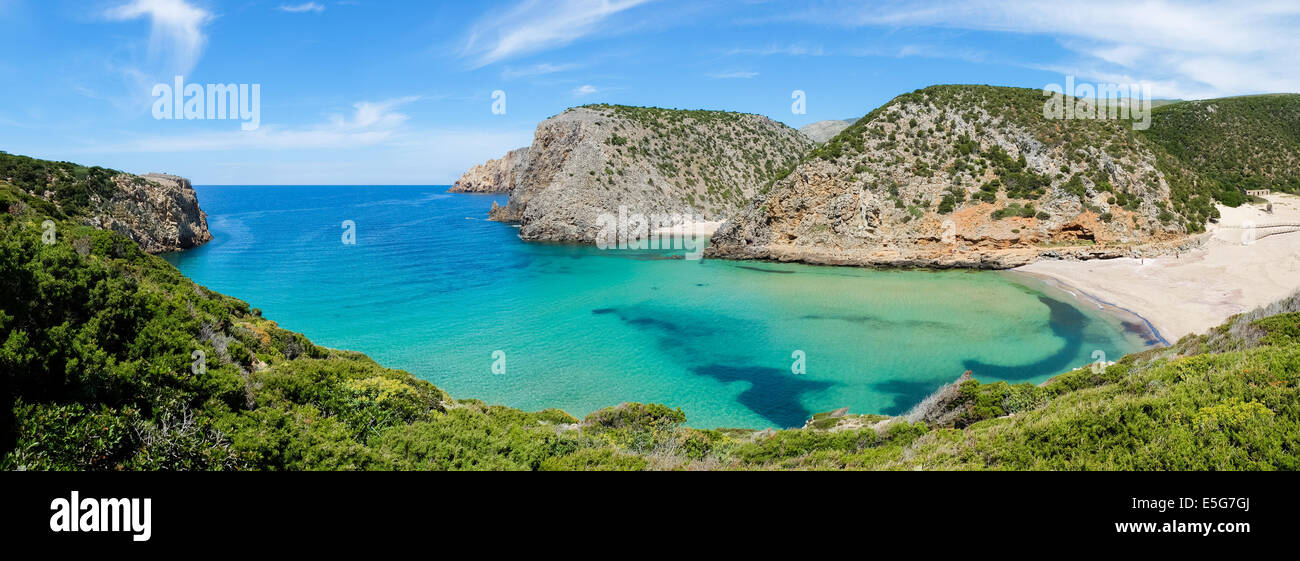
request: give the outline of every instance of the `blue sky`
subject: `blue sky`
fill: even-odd
[[[901,93],[937,83],[981,83],[1039,88],[1072,75],[1085,82],[1151,83],[1157,98],[1198,98],[1300,89],[1296,53],[1300,51],[1300,2],[1191,2],[1095,0],[1074,4],[1021,0],[939,0],[930,2],[590,0],[430,1],[370,0],[0,0],[0,150],[140,172],[163,171],[189,176],[198,184],[448,184],[470,166],[530,142],[535,123],[575,105],[600,102],[757,112],[795,127],[819,120],[858,117]],[[187,83],[261,84],[261,127],[242,132],[237,121],[155,120],[151,88],[181,74]],[[807,93],[807,114],[791,113],[793,90]],[[506,93],[506,114],[491,112],[495,89]]]

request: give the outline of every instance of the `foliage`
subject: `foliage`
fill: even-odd
[[[683,411],[665,405],[630,403],[596,411],[581,421],[560,410],[531,412],[454,398],[408,373],[382,367],[361,354],[322,348],[264,318],[245,302],[209,291],[119,234],[58,219],[56,243],[44,244],[42,222],[57,216],[43,212],[36,197],[15,188],[4,192],[16,202],[0,219],[0,468],[55,470],[258,470],[833,469],[1300,469],[1300,294],[1232,319],[1207,334],[1187,337],[1172,347],[1130,355],[1107,367],[1072,370],[1041,385],[963,381],[941,405],[953,413],[918,422],[874,416],[821,415],[806,429],[776,431],[702,430],[686,427]]]
[[[1300,94],[1277,94],[1238,97],[1178,103],[1157,108],[1153,112],[1151,127],[1143,133],[1144,137],[1163,147],[1173,158],[1197,170],[1197,183],[1183,187],[1194,194],[1217,199],[1233,207],[1245,202],[1245,189],[1267,189],[1295,193],[1300,192]]]
[[[46,214],[55,218],[63,218],[81,216],[89,210],[92,195],[108,199],[117,190],[112,180],[122,172],[98,167],[87,167],[67,162],[54,162],[0,152],[0,210],[7,209],[13,202],[22,201],[35,206]],[[50,198],[43,197],[46,191],[52,192]],[[36,197],[24,197],[26,193]]]

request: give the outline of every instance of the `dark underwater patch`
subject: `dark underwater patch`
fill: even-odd
[[[1065,341],[1064,347],[1052,355],[1039,361],[1023,365],[1011,366],[991,364],[975,360],[963,360],[964,368],[973,372],[974,377],[994,377],[1010,381],[1025,380],[1048,373],[1062,373],[1076,366],[1072,363],[1083,345],[1083,329],[1087,322],[1087,318],[1080,310],[1066,303],[1041,295],[1037,298],[1049,308],[1050,314],[1049,324],[1053,334]]]
[[[737,268],[761,272],[779,274],[794,274],[796,271],[775,270],[751,266],[737,265]]]
[[[690,369],[695,374],[710,377],[724,383],[743,381],[750,383],[750,387],[739,394],[737,401],[755,413],[770,421],[777,428],[800,427],[814,412],[807,410],[801,403],[800,399],[804,394],[824,390],[835,385],[831,382],[812,380],[793,374],[783,369],[761,366],[735,366],[720,364],[710,364]]]
[[[805,320],[827,320],[842,321],[881,328],[916,328],[939,329],[951,329],[953,325],[941,322],[926,320],[903,320],[899,321],[889,320],[876,316],[861,314],[857,315],[853,314],[829,315],[809,314],[798,318]]]

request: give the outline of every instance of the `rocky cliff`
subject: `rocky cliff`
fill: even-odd
[[[522,177],[515,183],[508,205],[492,209],[491,219],[519,223],[522,239],[592,243],[600,230],[598,216],[618,213],[621,206],[634,214],[653,215],[692,214],[696,220],[717,221],[730,216],[794,165],[813,145],[812,141],[787,126],[758,115],[713,111],[688,111],[605,105],[594,105],[571,109],[538,125]]]
[[[158,253],[181,250],[196,247],[213,239],[207,227],[206,214],[200,209],[195,192],[189,180],[171,175],[151,173],[143,176],[121,174],[113,179],[118,189],[110,196],[93,202],[95,210],[83,220],[88,224],[122,233],[135,241],[148,253]]]
[[[523,147],[509,152],[501,158],[492,160],[475,166],[466,172],[450,187],[449,192],[470,193],[509,193],[521,180],[527,168],[529,148]]]
[[[1130,121],[1099,119],[1058,120],[1045,118],[1042,91],[981,86],[938,86],[903,95],[874,111],[809,154],[801,164],[719,229],[705,255],[716,257],[785,260],[833,264],[997,268],[1015,267],[1043,256],[1088,258],[1127,255],[1140,246],[1173,247],[1188,233],[1201,230],[1214,213],[1212,199],[1185,191],[1191,176],[1156,145],[1134,133]]]
[[[38,210],[56,218],[74,219],[91,226],[118,232],[135,240],[146,252],[157,253],[192,248],[211,240],[205,214],[199,207],[195,192],[189,180],[177,176],[161,174],[135,175],[98,167],[87,167],[65,162],[53,162],[0,152],[0,188],[22,191],[25,197],[12,192],[0,192],[0,199],[11,213],[28,204],[39,206]]]

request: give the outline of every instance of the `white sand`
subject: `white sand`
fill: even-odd
[[[1204,246],[1181,255],[1144,259],[1127,258],[1099,261],[1040,261],[1014,270],[1050,277],[1089,296],[1132,311],[1150,321],[1164,338],[1172,342],[1187,334],[1200,333],[1220,324],[1230,316],[1276,301],[1300,289],[1300,231],[1267,236],[1269,232],[1288,231],[1284,228],[1261,228],[1269,224],[1286,223],[1300,224],[1300,198],[1288,195],[1271,195],[1266,198],[1273,204],[1273,213],[1268,215],[1263,206],[1244,205],[1236,209],[1221,207],[1222,219],[1209,228],[1209,239]],[[1234,228],[1250,221],[1256,224],[1256,242],[1244,244],[1243,230]]]
[[[663,227],[655,229],[652,233],[657,236],[681,236],[686,235],[711,237],[723,223],[723,221],[695,221],[668,227]]]

